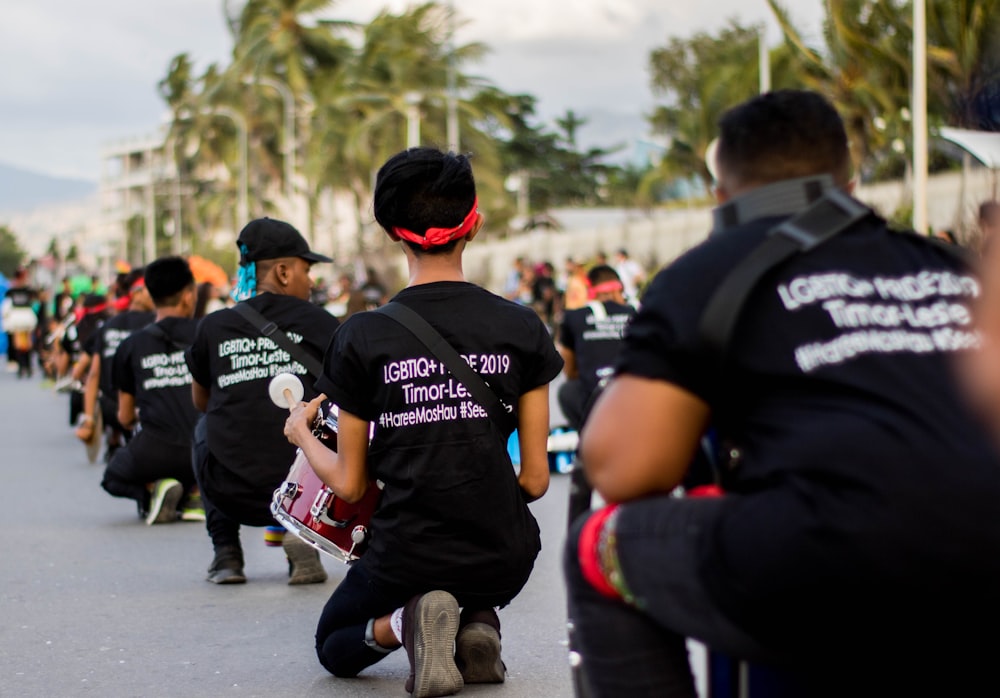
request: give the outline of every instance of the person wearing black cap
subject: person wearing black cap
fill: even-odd
[[[429,148],[413,148],[391,157],[378,172],[374,195],[374,215],[391,240],[400,242],[408,263],[410,283],[388,303],[388,312],[410,309],[432,326],[483,380],[471,375],[460,381],[425,343],[381,310],[353,314],[337,332],[326,354],[318,389],[339,407],[338,453],[313,436],[310,427],[320,402],[297,406],[286,422],[287,437],[301,447],[321,480],[345,501],[357,501],[376,480],[385,484],[371,522],[371,547],[350,568],[324,609],[315,632],[319,661],[335,676],[351,677],[405,645],[411,671],[405,688],[416,697],[447,695],[467,684],[504,682],[498,607],[509,605],[527,582],[540,548],[539,528],[527,505],[548,490],[548,384],[562,369],[562,360],[537,313],[466,281],[462,265],[462,252],[483,226],[471,165],[466,157]],[[522,458],[519,473],[513,467],[505,445],[516,425]],[[480,385],[483,402],[471,397]]]
[[[136,432],[126,446],[116,451],[105,470],[102,486],[112,496],[134,499],[147,524],[169,523],[178,519],[185,494],[191,494],[195,484],[191,462],[190,439],[198,414],[190,400],[191,376],[182,353],[194,338],[195,323],[191,316],[194,308],[195,288],[194,278],[186,261],[179,257],[165,257],[150,263],[145,272],[145,285],[156,309],[156,321],[131,334],[120,343],[111,362],[112,384],[118,391],[118,424]]]
[[[290,372],[304,376],[308,371],[234,308],[225,308],[205,316],[199,322],[195,339],[186,356],[194,379],[192,390],[195,405],[205,414],[196,427],[194,443],[194,465],[205,508],[207,529],[215,552],[206,580],[219,584],[245,583],[244,560],[239,534],[240,526],[276,526],[269,507],[274,491],[285,478],[296,452],[281,433],[286,412],[272,403],[268,395],[268,382],[277,373]],[[238,235],[240,263],[234,297],[273,323],[306,352],[319,360],[339,322],[323,309],[309,302],[311,288],[310,269],[313,263],[333,261],[310,250],[307,242],[293,226],[278,220],[263,218],[249,222]],[[319,583],[327,578],[316,551],[294,536],[286,535],[282,544],[289,561],[289,584]],[[308,399],[316,395],[312,377],[303,381]]]

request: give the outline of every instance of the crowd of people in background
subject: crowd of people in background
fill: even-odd
[[[631,257],[625,248],[619,248],[610,261],[606,253],[598,252],[590,259],[567,257],[558,273],[550,260],[533,261],[522,256],[516,257],[500,292],[505,298],[535,309],[554,336],[566,311],[581,308],[593,299],[592,285],[587,272],[598,267],[610,267],[615,271],[623,287],[623,300],[636,308],[639,304],[641,293],[652,272]]]

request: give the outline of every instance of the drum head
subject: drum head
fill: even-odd
[[[95,463],[99,454],[104,430],[102,411],[100,405],[96,405],[93,420],[94,427],[90,440],[85,443],[86,451],[89,463]]]

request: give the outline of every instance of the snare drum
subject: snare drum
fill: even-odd
[[[358,503],[350,504],[337,497],[318,477],[302,451],[298,450],[285,481],[275,490],[271,505],[272,514],[284,527],[315,548],[345,563],[357,560],[366,549],[370,538],[369,523],[378,503],[380,489],[375,481],[371,482],[363,498]],[[330,406],[320,436],[336,444],[336,406]]]

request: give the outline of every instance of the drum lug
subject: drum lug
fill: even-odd
[[[365,526],[357,525],[352,530],[351,535],[352,545],[348,553],[348,557],[353,557],[356,547],[364,542],[367,536],[367,530]]]
[[[294,482],[284,481],[278,491],[280,492],[280,496],[285,498],[292,499],[296,498],[298,496],[300,488],[299,484]]]
[[[322,519],[327,512],[330,500],[333,495],[332,491],[323,486],[319,491],[310,509],[310,514],[317,519]]]

